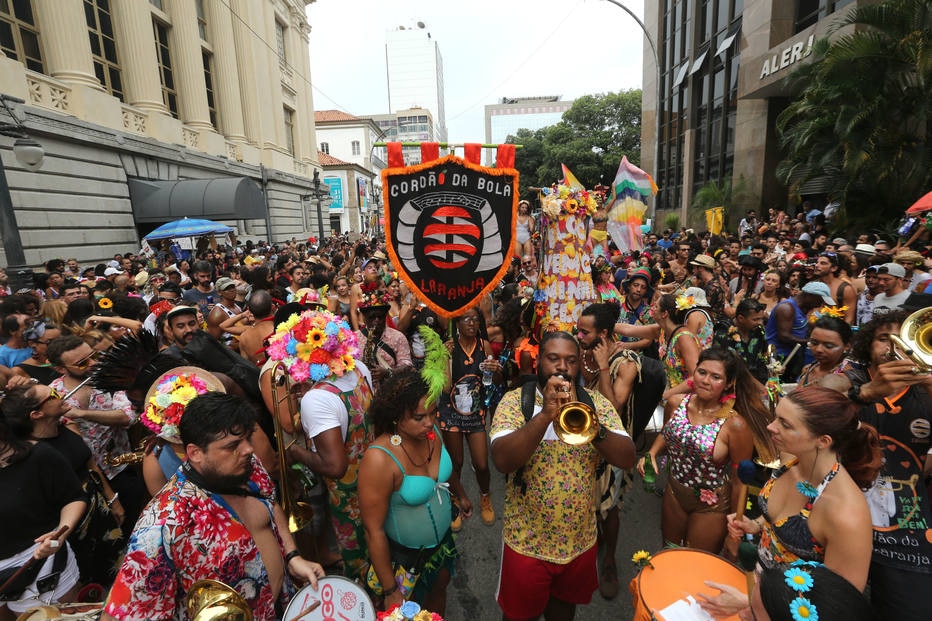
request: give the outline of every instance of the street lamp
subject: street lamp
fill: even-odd
[[[326,197],[328,206],[330,202],[329,190],[321,190],[320,170],[315,169],[312,181],[314,188],[314,193],[301,196],[302,201],[316,199],[317,205],[318,234],[319,240],[323,240],[324,234],[322,207],[323,201]]]
[[[647,39],[652,51],[655,63],[655,67],[657,72],[657,82],[655,110],[655,130],[654,153],[654,178],[660,180],[660,141],[661,121],[662,71],[657,52],[656,46],[651,35],[642,20],[627,7],[618,0],[605,0],[623,10],[631,16],[637,23]],[[653,202],[651,211],[652,221],[656,216],[656,207],[657,199],[655,198]]]
[[[25,253],[17,223],[5,169],[0,158],[0,229],[7,263],[11,289],[15,291],[21,287],[32,287],[32,271],[26,267]],[[40,144],[31,138],[22,120],[15,115],[9,104],[24,104],[24,100],[0,93],[0,104],[7,115],[11,118],[12,122],[0,121],[0,135],[15,138],[13,151],[16,158],[27,170],[34,171],[41,167],[44,156],[44,151]]]

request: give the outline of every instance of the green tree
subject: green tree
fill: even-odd
[[[812,61],[792,73],[789,86],[798,89],[799,95],[779,116],[776,123],[786,155],[777,172],[784,182],[836,172],[837,181],[831,195],[843,203],[850,224],[872,225],[899,217],[910,204],[929,190],[932,179],[932,156],[928,142],[932,107],[932,0],[891,0],[852,9],[835,27],[855,26],[855,30],[832,41],[824,40],[814,45]]]
[[[636,89],[621,92],[581,96],[556,125],[532,131],[523,128],[506,141],[524,145],[516,154],[516,167],[521,174],[522,195],[528,196],[527,187],[546,187],[562,178],[560,165],[565,164],[585,187],[591,188],[600,182],[607,185],[613,180],[622,156],[626,155],[631,162],[637,165],[640,159],[641,110],[641,91]]]

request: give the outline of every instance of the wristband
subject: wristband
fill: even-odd
[[[608,367],[604,368],[600,368],[599,370],[600,374],[602,372],[606,372],[610,371],[610,368],[606,368]]]
[[[106,500],[107,506],[109,507],[113,505],[118,499],[119,497],[119,493],[115,492],[113,496],[109,499]]]
[[[397,583],[395,583],[392,588],[386,590],[382,590],[382,591],[381,595],[384,597],[388,596],[398,591],[399,587]]]
[[[290,563],[290,561],[297,557],[301,556],[299,550],[295,549],[285,555],[284,559],[284,563],[287,568]]]

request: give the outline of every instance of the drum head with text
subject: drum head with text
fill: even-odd
[[[308,585],[300,589],[290,602],[281,621],[291,621],[298,618],[302,621],[322,621],[328,619],[338,619],[342,621],[374,621],[376,617],[375,608],[366,591],[352,580],[339,576],[326,576],[318,581],[318,587],[316,591]]]

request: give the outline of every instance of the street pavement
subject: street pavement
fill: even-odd
[[[492,620],[501,619],[501,612],[495,599],[502,546],[501,535],[505,477],[490,464],[492,471],[491,491],[496,515],[496,522],[489,527],[483,524],[479,515],[479,494],[467,452],[463,473],[463,482],[475,507],[474,515],[464,522],[463,528],[456,538],[456,544],[461,556],[456,565],[455,573],[448,591],[448,599],[445,617],[451,621]],[[621,512],[620,534],[616,554],[620,588],[618,596],[609,602],[596,591],[589,605],[577,607],[577,621],[613,620],[630,620],[633,616],[632,596],[627,586],[637,573],[637,568],[631,561],[632,555],[641,548],[653,553],[661,550],[660,519],[660,497],[643,491],[640,479],[636,475],[634,484],[625,497]]]

